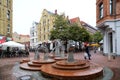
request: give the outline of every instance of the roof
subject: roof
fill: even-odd
[[[77,23],[79,21],[80,23],[80,21],[79,17],[75,17],[75,18],[70,19],[70,23]]]
[[[24,35],[20,34],[21,37],[31,37],[28,35]]]
[[[80,21],[81,25],[84,26],[91,28],[97,31],[97,29],[96,29],[92,26],[83,21]]]
[[[55,13],[47,10],[48,9],[44,9],[44,12],[45,10],[48,14],[55,15]]]
[[[47,11],[49,14],[55,14],[53,12]]]

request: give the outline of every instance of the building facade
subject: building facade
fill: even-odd
[[[36,45],[38,41],[38,31],[37,33],[38,27],[38,23],[37,22],[33,22],[32,27],[30,29],[30,44],[31,48],[35,48]]]
[[[81,21],[81,23],[82,27],[83,27],[91,34],[95,34],[98,30],[94,28],[94,27],[83,21]]]
[[[54,13],[53,13],[49,11],[48,12],[45,8],[42,13],[42,15],[38,24],[38,30],[37,28],[38,36],[38,41],[44,42],[48,42],[46,41],[50,40],[50,30],[53,29],[55,17],[57,15],[57,11],[56,9]]]
[[[13,31],[12,22],[13,6],[13,0],[0,0],[0,36],[6,36],[8,38],[12,38],[12,29]]]
[[[76,18],[73,18],[69,20],[70,22],[70,24],[74,24],[75,23],[79,25],[81,28],[82,26],[81,25],[80,18],[78,17],[74,17]]]
[[[116,54],[114,55],[120,55],[120,0],[96,0],[96,20],[97,28],[103,33],[104,37],[103,42],[103,47],[104,47],[103,49],[103,53],[105,54],[112,55]]]
[[[83,21],[81,21],[79,17],[76,17],[74,18],[69,19],[70,23],[70,24],[74,24],[75,23],[79,25],[79,26],[84,28],[91,34],[93,34],[98,30],[96,29],[92,26]]]
[[[19,34],[16,32],[15,31],[12,35],[13,41],[23,44],[27,47],[30,47],[30,36],[28,35]]]

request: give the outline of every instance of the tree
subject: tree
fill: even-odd
[[[57,15],[54,23],[54,29],[51,30],[50,38],[51,40],[58,39],[64,40],[68,39],[68,30],[69,24],[67,20],[62,16],[64,15]]]
[[[103,38],[103,36],[100,31],[98,31],[94,34],[93,35],[93,41],[97,43],[99,43]]]
[[[69,39],[76,41],[80,41],[84,42],[85,41],[89,41],[90,36],[88,32],[87,32],[85,28],[81,28],[83,27],[76,25],[78,24],[71,24],[69,28]]]
[[[63,16],[59,16],[59,14],[56,18],[55,22],[53,23],[55,24],[54,29],[52,29],[50,37],[50,39],[54,40],[55,39],[59,39],[67,41],[67,40],[82,41],[83,42],[88,41],[88,43],[90,39],[90,35],[85,28],[83,28],[80,26],[76,24],[70,24],[68,20],[64,19],[64,17]]]
[[[79,41],[85,42],[89,42],[90,40],[90,35],[88,31],[84,28],[81,28],[81,33],[80,31],[81,35],[81,40]]]

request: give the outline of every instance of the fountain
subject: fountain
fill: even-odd
[[[68,47],[69,51],[67,60],[64,60],[58,61],[52,64],[48,64],[47,66],[43,65],[41,68],[41,71],[43,75],[51,77],[54,79],[59,80],[90,80],[94,79],[103,75],[103,67],[101,67],[101,66],[94,63],[88,62],[90,61],[82,60],[78,60],[74,59],[74,54],[73,56],[74,50],[74,46],[72,46],[69,42]]]
[[[28,70],[32,70],[36,71],[41,70],[41,66],[44,64],[52,63],[56,61],[54,59],[50,59],[48,55],[48,49],[45,45],[45,44],[40,45],[42,46],[37,46],[37,47],[35,51],[34,59],[30,61],[27,62],[27,61],[24,63],[20,64],[20,68]],[[38,52],[39,48],[41,52],[42,50],[43,54],[41,57],[43,56],[43,58],[40,58],[39,51]]]
[[[20,64],[20,68],[23,69],[25,69],[29,71],[39,71],[40,76],[38,77],[42,78],[46,78],[44,79],[47,80],[49,77],[49,80],[97,80],[95,79],[99,80],[103,80],[103,78],[107,75],[105,74],[103,74],[103,70],[104,72],[104,73],[106,72],[103,67],[99,65],[86,60],[79,60],[74,58],[74,46],[68,42],[69,43],[68,45],[68,49],[69,53],[68,54],[67,59],[65,59],[64,52],[64,47],[62,46],[60,41],[59,40],[57,44],[56,42],[56,46],[55,49],[56,49],[53,59],[49,59],[49,57],[47,53],[48,53],[48,50],[46,46],[44,45],[38,47],[35,53],[34,60],[33,60]],[[39,55],[38,48],[40,47],[44,53],[43,56],[42,60],[40,55],[39,57]],[[59,57],[59,59],[55,59],[57,58]]]

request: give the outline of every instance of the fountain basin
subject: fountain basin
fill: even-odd
[[[40,71],[41,69],[41,67],[31,66],[28,65],[28,63],[22,63],[21,65],[20,63],[20,68],[25,70],[36,71]]]
[[[53,64],[52,63],[52,67],[65,70],[74,70],[83,69],[91,67],[90,66],[89,62],[88,62],[84,60],[77,61],[73,62],[68,62],[65,60],[63,61],[59,61]]]
[[[72,67],[69,67],[68,65],[63,67],[65,67],[64,69],[62,66],[62,69],[60,64],[60,66],[54,63],[55,64],[50,64],[44,65],[41,67],[41,71],[43,75],[51,77],[56,80],[91,80],[99,77],[103,75],[103,67],[97,64],[93,63],[89,63],[89,65],[87,64],[85,64],[89,66],[90,67],[84,67],[86,68],[80,67],[82,68],[77,68],[75,67],[77,66],[73,65],[72,66]],[[53,66],[53,65],[57,65],[58,66]],[[58,64],[60,63],[58,62],[57,62]],[[74,66],[74,67],[75,68],[71,68],[73,67]],[[69,63],[70,66],[71,66],[70,64]]]
[[[45,60],[41,59],[39,60],[32,60],[32,62],[38,64],[42,64],[53,63],[56,61],[52,59],[49,59]]]
[[[28,70],[37,71],[41,70],[41,66],[44,64],[49,64],[55,62],[55,60],[51,59],[45,60],[41,59],[39,60],[33,60],[29,62],[25,62],[20,64],[20,68],[23,69]]]
[[[37,64],[32,62],[28,62],[28,64],[29,66],[40,67],[43,65],[41,64]]]

